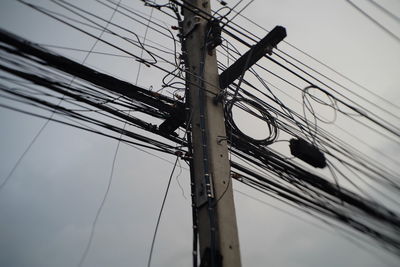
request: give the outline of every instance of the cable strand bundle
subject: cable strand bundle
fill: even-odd
[[[225,107],[224,112],[225,112],[226,124],[227,136],[235,135],[239,138],[244,138],[247,142],[258,145],[267,146],[273,143],[276,139],[278,135],[278,128],[276,123],[276,119],[259,103],[247,98],[240,97],[236,97],[229,100],[225,103]],[[268,127],[269,132],[268,136],[262,139],[256,139],[244,133],[238,126],[235,122],[233,115],[233,106],[238,106],[238,107],[259,119],[264,121]],[[259,114],[248,108],[249,107],[255,109]]]

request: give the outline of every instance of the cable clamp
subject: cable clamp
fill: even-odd
[[[228,141],[228,137],[226,136],[217,136],[217,144],[219,144],[219,145],[224,141]]]
[[[225,96],[227,92],[225,89],[224,90],[220,90],[216,96],[214,97],[213,102],[216,106],[218,103],[222,103],[224,98],[225,98]]]
[[[221,34],[222,29],[220,25],[220,21],[216,19],[213,19],[209,21],[207,27],[208,30],[207,41],[206,45],[209,52],[210,52],[222,43]]]

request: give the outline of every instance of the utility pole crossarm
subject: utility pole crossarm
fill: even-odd
[[[272,49],[280,42],[286,37],[286,31],[284,27],[280,26],[277,26],[272,30],[262,39],[256,44],[248,51],[224,71],[221,74],[219,80],[220,88],[224,89],[228,86],[254,64],[266,54],[272,55]]]

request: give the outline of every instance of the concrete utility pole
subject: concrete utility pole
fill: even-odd
[[[221,103],[216,104],[214,98],[220,91],[216,55],[212,39],[218,38],[205,18],[210,12],[210,0],[185,0],[183,11],[184,16],[183,33],[186,40],[186,59],[187,83],[189,87],[190,115],[192,122],[193,165],[196,194],[195,198],[197,210],[201,266],[228,267],[237,267],[241,265],[235,209],[232,190],[232,185],[230,181],[230,167],[226,137],[223,107]]]

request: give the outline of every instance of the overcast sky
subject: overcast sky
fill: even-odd
[[[7,184],[0,192],[0,266],[16,267],[77,266],[88,240],[92,223],[107,187],[117,141],[50,122],[33,145]],[[400,82],[400,42],[378,27],[343,0],[282,0],[278,1],[256,0],[242,13],[267,29],[271,29],[276,25],[283,25],[288,31],[287,41],[387,99],[398,103]],[[339,232],[285,205],[234,182],[235,197],[243,266],[299,267],[336,266],[368,267],[383,266],[399,266],[399,259],[383,251],[366,246],[368,250],[362,249],[342,236]],[[121,143],[118,153],[110,192],[97,224],[93,241],[84,266],[146,266],[151,241],[157,217],[174,158],[155,153],[164,160]],[[186,165],[182,162],[182,168],[177,170],[178,177],[174,177],[162,219],[154,251],[153,266],[191,266],[191,216],[189,178]],[[35,42],[87,49],[95,42],[12,0],[3,0],[0,4],[0,26]],[[5,178],[45,121],[0,108],[0,182]],[[134,83],[139,65],[135,60],[91,55],[86,63]],[[400,24],[374,8],[365,0],[353,0],[400,37]],[[144,69],[137,83],[144,88],[158,87],[162,76],[154,76],[150,70]],[[97,7],[95,11],[107,19],[112,15],[110,10],[100,8],[91,1],[73,1],[86,8]],[[394,158],[399,155],[399,147],[388,146],[384,140],[370,139]],[[395,0],[378,1],[396,15],[400,17],[400,1]],[[123,2],[150,15],[150,11],[140,0],[123,0]],[[85,53],[55,50],[79,61],[83,60]],[[253,25],[249,29],[261,37],[266,33]],[[159,12],[154,12],[154,17],[173,23]],[[106,46],[99,44],[95,51],[108,51]],[[144,28],[132,30],[144,36]],[[48,1],[32,1],[48,6]],[[237,1],[226,1],[231,7]],[[122,23],[117,13],[114,19]],[[294,53],[288,45],[282,47]],[[212,5],[216,8],[220,5],[213,1]],[[264,202],[253,200],[248,194]],[[374,152],[366,151],[374,158]]]

